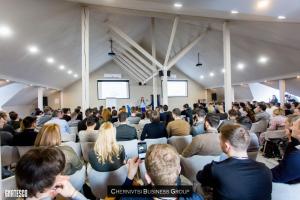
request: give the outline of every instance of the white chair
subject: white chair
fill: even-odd
[[[20,158],[19,153],[17,148],[13,146],[1,146],[1,165],[4,166],[9,166],[14,163],[17,163],[19,159]]]
[[[296,184],[289,185],[291,184],[275,183],[273,181],[272,186],[272,200],[300,200],[300,183]]]
[[[87,170],[87,174],[88,180],[90,184],[91,190],[93,194],[96,198],[99,198],[104,199],[104,198],[107,194],[107,186],[110,185],[117,185],[121,186],[125,181],[127,176],[127,166],[125,165],[114,171],[106,172],[100,172],[96,171],[89,165],[88,164]]]
[[[70,178],[69,180],[76,190],[80,191],[81,190],[84,183],[85,183],[86,177],[86,167],[87,166],[83,165],[82,169],[77,171],[73,174],[69,176]]]
[[[169,138],[168,139],[168,143],[172,145],[174,147],[175,147],[179,154],[181,154],[184,149],[190,144],[192,140],[192,136],[190,135],[186,135],[188,136],[173,136]]]
[[[83,157],[84,161],[89,162],[88,158],[88,154],[90,150],[92,150],[94,148],[95,142],[82,142],[80,143]]]
[[[71,134],[66,133],[65,134],[61,134],[61,141],[64,142],[72,141],[75,142],[76,140],[76,134],[74,133],[69,133]]]
[[[137,145],[138,141],[135,139],[136,140],[124,141],[118,141],[118,144],[123,145],[123,147],[124,147],[127,158],[131,158],[139,156],[138,155]]]
[[[147,139],[143,140],[147,143],[147,149],[149,147],[153,144],[167,144],[167,138],[163,137],[164,138],[151,139]]]
[[[77,125],[75,126],[71,126],[70,128],[71,134],[79,135],[78,134],[78,129]]]
[[[19,152],[19,156],[21,157],[25,154],[30,150],[34,148],[34,146],[17,146],[18,152]]]
[[[72,141],[68,141],[70,142],[64,142],[60,145],[64,146],[68,146],[72,148],[76,153],[78,156],[79,157],[81,157],[82,154],[81,147],[80,143],[76,143]]]
[[[1,195],[3,200],[8,198],[5,197],[5,190],[16,190],[17,188],[15,178],[15,176],[10,176],[12,177],[9,177],[5,179],[1,180],[1,191],[2,195]]]

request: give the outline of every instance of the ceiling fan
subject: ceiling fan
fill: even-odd
[[[111,56],[115,56],[116,55],[115,52],[114,53],[112,48],[113,46],[113,40],[112,39],[108,41],[110,41],[110,49],[111,49],[109,53],[108,51],[108,55]]]
[[[204,64],[200,63],[200,53],[198,51],[198,61],[196,65],[194,66],[199,67],[200,67]]]

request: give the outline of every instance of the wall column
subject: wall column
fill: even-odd
[[[167,74],[168,69],[167,71],[166,67],[163,71],[163,77],[162,86],[163,100],[162,104],[164,105],[168,105],[168,96],[167,83],[168,79]]]
[[[89,109],[89,8],[87,7],[82,7],[81,12],[81,18],[82,46],[82,110],[85,111],[88,107]]]
[[[279,96],[280,100],[279,100],[281,104],[282,107],[285,102],[285,96],[286,88],[286,84],[285,80],[279,80]]]
[[[151,28],[152,50],[152,56],[155,60],[156,58],[156,51],[155,34],[155,19],[153,16],[151,19]],[[153,108],[154,110],[157,106],[157,77],[155,76],[153,76]],[[152,65],[154,69],[156,69],[156,65],[153,61],[152,64]],[[153,70],[152,72],[153,74],[156,73],[156,70]]]
[[[231,59],[230,40],[230,33],[229,26],[228,22],[224,22],[223,27],[223,45],[224,63],[224,67],[225,71],[224,76],[224,89],[225,107],[225,111],[227,112],[231,109],[232,105],[232,92],[231,73]]]
[[[60,108],[63,108],[64,107],[64,103],[63,98],[64,98],[62,89],[60,92]]]
[[[43,96],[44,88],[40,87],[38,89],[38,108],[43,111]]]

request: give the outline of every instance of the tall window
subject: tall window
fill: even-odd
[[[168,92],[168,96],[171,97],[187,97],[188,95],[188,82],[185,80],[168,80],[167,84]]]
[[[129,99],[130,97],[129,84],[129,80],[98,80],[97,83],[98,100],[99,99],[116,98],[121,99]]]

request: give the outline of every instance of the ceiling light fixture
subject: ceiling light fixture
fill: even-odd
[[[220,71],[223,73],[225,73],[225,69],[224,68]]]
[[[208,75],[212,77],[214,76],[214,73],[212,72]]]
[[[277,17],[279,20],[283,20],[287,18],[286,17],[282,15],[281,15]]]
[[[39,52],[39,51],[38,47],[34,45],[30,45],[29,47],[28,45],[28,50],[31,54],[35,54]]]
[[[113,50],[113,40],[112,39],[108,41],[110,41],[110,52],[107,54],[110,56],[115,56],[116,55],[114,51]]]
[[[200,79],[204,79],[204,76],[202,75],[201,74]]]
[[[243,70],[245,66],[244,63],[238,63],[237,65],[237,69],[242,70]]]
[[[54,58],[50,57],[49,56],[46,60],[47,62],[51,64],[55,62]]]
[[[198,61],[196,65],[194,66],[199,67],[200,67],[204,64],[200,63],[200,53],[198,51]]]
[[[10,82],[11,81],[7,79],[6,82]]]
[[[266,80],[263,82],[267,83],[269,81]]]
[[[258,62],[264,64],[268,62],[269,58],[265,56],[261,56],[258,58]]]
[[[300,79],[300,75],[299,76],[298,74],[297,79]]]
[[[77,78],[78,76],[78,74],[74,74],[74,78]]]
[[[72,70],[68,70],[67,72],[68,74],[72,74],[73,73]]]
[[[183,6],[182,3],[178,2],[176,3],[174,3],[174,7],[177,8],[181,8]]]
[[[0,25],[0,37],[6,38],[10,37],[13,33],[10,27],[5,25]]]
[[[231,14],[238,14],[240,12],[236,10],[231,10]]]
[[[65,68],[65,66],[64,65],[60,65],[59,68],[60,70],[64,70]]]
[[[256,5],[257,8],[260,9],[264,9],[269,6],[270,2],[269,0],[259,0]]]

